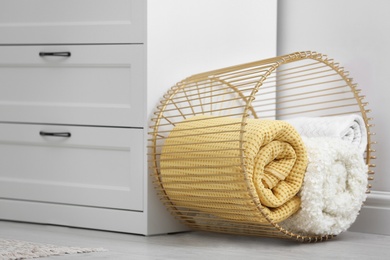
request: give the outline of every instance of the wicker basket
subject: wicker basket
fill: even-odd
[[[153,122],[150,143],[150,161],[157,190],[161,200],[173,215],[192,229],[226,233],[295,239],[304,242],[314,242],[328,240],[335,235],[305,235],[292,233],[279,225],[277,220],[259,200],[252,188],[245,158],[248,146],[244,140],[248,130],[248,121],[254,119],[286,119],[299,116],[333,116],[345,114],[360,114],[365,121],[368,134],[368,143],[364,158],[369,168],[369,180],[372,180],[373,169],[372,159],[375,159],[370,129],[372,125],[363,98],[346,71],[325,55],[307,51],[268,59],[193,75],[178,83],[166,93],[157,108]],[[214,165],[181,165],[169,168],[165,162],[175,159],[162,157],[162,151],[168,137],[174,127],[195,116],[200,123],[197,129],[182,129],[181,137],[185,136],[187,144],[196,145],[204,145],[205,139],[200,144],[198,139],[191,137],[199,134],[196,130],[213,131],[214,137],[208,140],[203,156],[213,156]],[[218,131],[219,119],[232,125],[232,131],[238,132],[235,138],[224,142],[232,142],[237,144],[232,152],[231,146],[225,146],[219,142],[217,136],[226,134],[227,130]],[[199,155],[193,155],[189,149],[185,154],[186,162],[189,158],[197,161]],[[162,175],[162,170],[175,172],[176,179],[168,179],[168,174]],[[211,117],[217,123],[212,126],[200,124]],[[196,169],[200,174],[187,174],[187,169]],[[191,206],[195,203],[203,205],[204,210]],[[175,199],[170,198],[172,194],[176,194]],[[170,153],[168,148],[164,153]]]

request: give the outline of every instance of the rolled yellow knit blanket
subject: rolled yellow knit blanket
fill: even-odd
[[[247,119],[243,128],[241,119],[223,117],[195,116],[176,125],[167,138],[161,152],[160,162],[161,180],[162,186],[171,203],[179,209],[205,213],[215,217],[231,220],[250,223],[267,223],[268,219],[259,211],[260,207],[269,219],[275,222],[283,221],[299,209],[301,200],[296,196],[301,187],[307,164],[307,157],[305,147],[300,136],[288,122],[272,120]]]

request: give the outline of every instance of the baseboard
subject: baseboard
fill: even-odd
[[[389,223],[390,217],[390,192],[372,191],[369,195],[360,213],[355,222],[348,231],[350,231],[367,233],[387,235],[390,235],[390,227]]]

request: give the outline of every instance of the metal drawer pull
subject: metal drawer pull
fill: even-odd
[[[42,136],[48,136],[63,137],[71,137],[71,133],[69,132],[48,132],[40,131],[39,135],[40,134]]]
[[[43,57],[41,56],[54,56],[69,57],[71,56],[71,53],[69,52],[41,52],[40,51],[39,56]]]

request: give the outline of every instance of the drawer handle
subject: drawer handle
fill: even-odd
[[[71,53],[69,52],[41,52],[40,51],[39,56],[43,57],[44,56],[55,56],[66,57],[70,57],[71,55]]]
[[[71,137],[71,133],[69,132],[48,132],[40,131],[39,135],[40,134],[42,136],[48,136],[63,137]]]

